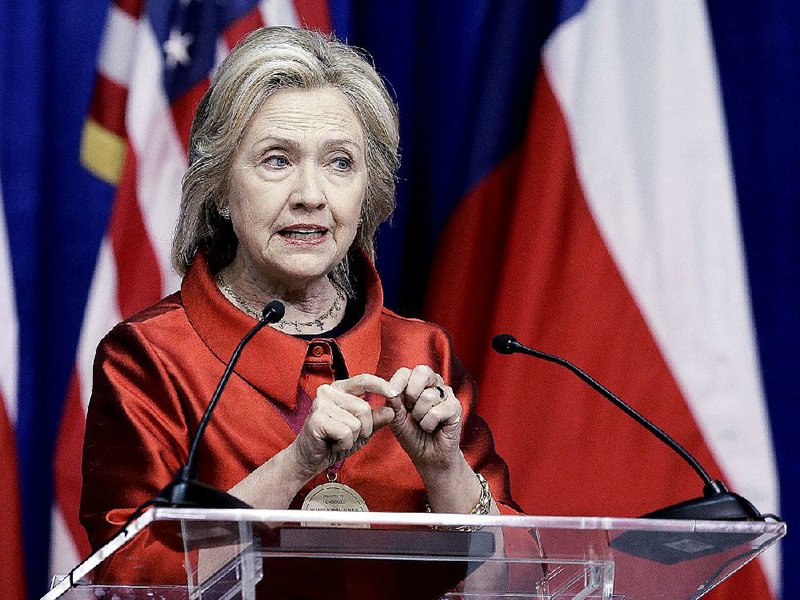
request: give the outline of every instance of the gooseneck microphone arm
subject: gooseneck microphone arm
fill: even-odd
[[[499,334],[492,339],[492,348],[500,354],[522,353],[557,364],[569,370],[644,427],[675,452],[694,469],[704,482],[703,497],[687,501],[643,515],[648,518],[687,519],[763,520],[764,516],[746,499],[728,491],[726,487],[721,481],[712,479],[708,473],[686,449],[665,432],[647,419],[581,369],[565,359],[528,347],[520,343],[511,334]]]
[[[707,472],[694,457],[684,447],[665,432],[577,366],[565,359],[526,346],[518,342],[511,334],[499,334],[493,338],[492,345],[493,349],[499,353],[504,354],[523,353],[560,365],[570,370],[581,379],[648,430],[682,457],[697,473],[706,485],[720,485],[720,491],[726,491],[723,483],[714,481]]]
[[[238,361],[243,349],[252,338],[266,325],[280,320],[285,315],[285,307],[281,302],[274,300],[267,304],[262,312],[261,318],[258,322],[244,337],[236,347],[200,422],[195,436],[191,445],[185,466],[182,470],[186,479],[193,479],[195,476],[197,452],[205,430],[211,419],[214,410],[235,366]]]
[[[266,305],[258,322],[244,337],[236,347],[212,397],[202,417],[192,441],[185,465],[181,468],[172,482],[163,489],[155,499],[155,504],[181,507],[238,508],[249,508],[249,506],[231,495],[196,481],[196,464],[199,446],[205,430],[210,422],[215,408],[245,345],[266,325],[279,321],[285,315],[285,307],[279,300],[273,300]]]

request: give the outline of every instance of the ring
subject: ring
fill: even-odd
[[[434,387],[438,392],[440,396],[440,398],[444,399],[445,395],[445,391],[444,390],[441,386],[438,385]]]

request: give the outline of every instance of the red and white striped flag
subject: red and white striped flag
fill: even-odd
[[[481,412],[491,424],[499,450],[510,465],[513,497],[533,514],[639,515],[701,494],[702,483],[681,460],[568,373],[528,357],[502,357],[490,352],[486,333],[513,332],[524,343],[573,360],[674,435],[716,476],[765,512],[778,512],[778,477],[756,348],[737,204],[714,49],[705,3],[697,0],[654,0],[644,3],[621,0],[562,2],[561,22],[542,47],[542,62],[522,145],[471,190],[447,225],[433,272],[429,315],[449,328],[470,369],[481,384]],[[714,598],[767,598],[780,596],[780,555],[774,548],[729,584],[712,593]],[[489,316],[486,330],[474,324],[476,312]],[[453,264],[470,264],[470,269],[452,269]]]
[[[3,199],[0,191],[0,482],[0,556],[0,571],[3,575],[3,597],[11,599],[21,599],[25,597],[20,499],[20,491],[17,462],[17,448],[15,430],[17,415],[18,323]]]
[[[191,122],[198,102],[207,88],[212,71],[236,43],[251,30],[266,25],[307,26],[326,31],[331,29],[325,0],[268,0],[232,3],[191,3],[180,0],[114,0],[109,11],[98,58],[96,82],[81,148],[82,162],[90,171],[116,187],[110,221],[100,249],[86,309],[73,375],[58,437],[54,469],[56,500],[53,510],[53,534],[51,544],[51,573],[67,572],[90,548],[78,520],[81,446],[87,406],[91,390],[92,365],[96,344],[113,325],[178,288],[180,282],[169,266],[171,240],[179,208],[181,178],[187,166],[186,151]],[[202,40],[213,40],[211,47]]]

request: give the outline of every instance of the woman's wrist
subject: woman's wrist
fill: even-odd
[[[255,508],[270,509],[283,509],[288,508],[294,498],[306,484],[316,473],[308,474],[300,466],[295,457],[293,445],[290,445],[268,460],[230,490],[231,494],[243,500]]]
[[[471,512],[479,501],[482,493],[482,486],[475,473],[460,453],[460,458],[447,468],[433,469],[420,473],[426,488],[429,505],[434,512],[467,514]]]

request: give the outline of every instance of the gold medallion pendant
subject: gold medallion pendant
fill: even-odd
[[[302,510],[323,511],[368,512],[367,506],[363,498],[353,488],[335,481],[329,481],[325,483],[317,486],[310,491],[303,502]]]
[[[328,469],[326,474],[328,481],[312,489],[306,497],[302,505],[302,510],[317,511],[362,512],[369,512],[365,501],[357,491],[346,485],[338,482],[338,473],[341,463]],[[352,524],[346,525],[338,523],[326,523],[325,526],[332,527],[365,528],[370,528],[369,524],[356,525]],[[303,523],[303,526],[309,526],[309,523]]]

